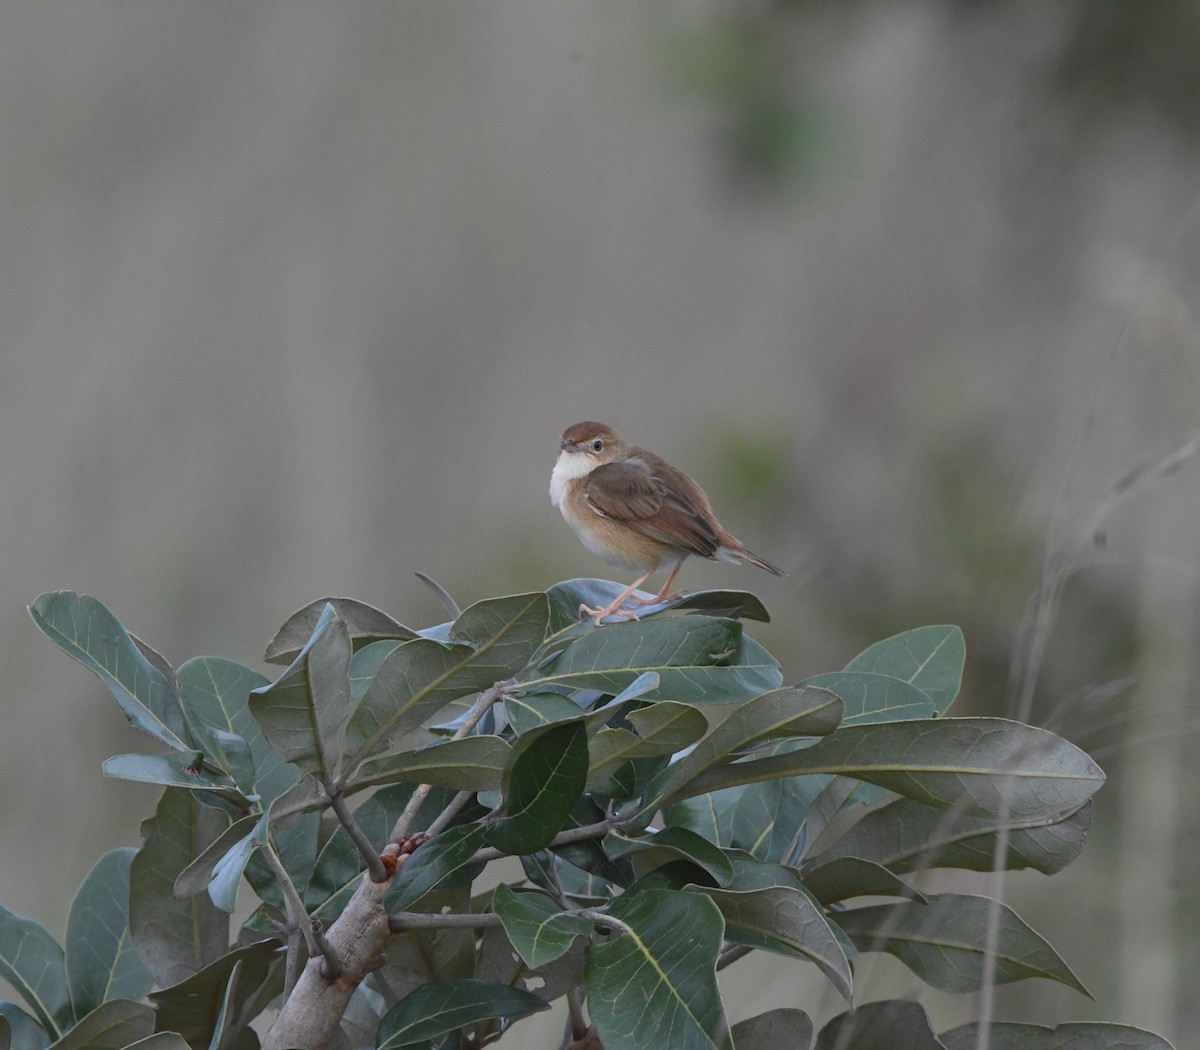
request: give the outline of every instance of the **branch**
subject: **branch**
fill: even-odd
[[[568,829],[559,833],[545,848],[551,848],[602,836],[614,828],[626,822],[614,816],[592,824]],[[471,858],[471,863],[492,861],[509,856],[509,854],[494,847],[484,847]]]
[[[365,877],[339,917],[327,931],[327,943],[340,962],[342,972],[335,980],[327,979],[321,972],[323,960],[319,953],[309,960],[262,1044],[264,1050],[285,1050],[289,1048],[320,1050],[327,1047],[342,1018],[347,1005],[363,978],[375,968],[390,936],[383,900],[393,880],[375,884]],[[402,867],[407,857],[397,857],[397,867]],[[384,850],[387,856],[395,855],[392,847]]]
[[[304,937],[310,958],[318,957],[322,952],[303,902],[272,844],[268,841],[262,844],[261,849],[282,890],[287,908],[289,925],[294,925]]]
[[[503,696],[505,683],[498,682],[482,692],[458,729],[450,739],[461,739],[469,735],[490,708]],[[422,784],[416,789],[394,827],[388,839],[388,843],[399,843],[408,836],[421,806],[432,789],[432,785]]]
[[[351,814],[342,794],[333,788],[329,783],[325,787],[334,813],[354,844],[366,865],[368,874],[372,882],[379,883],[386,881],[389,877],[383,861]]]
[[[388,916],[388,926],[391,933],[398,934],[414,929],[484,928],[501,925],[501,918],[493,912],[477,913],[438,913],[398,912]]]

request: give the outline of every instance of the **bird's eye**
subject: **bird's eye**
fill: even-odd
[[[602,451],[603,447],[603,441],[598,438],[591,443],[591,447],[594,452],[598,452]]]

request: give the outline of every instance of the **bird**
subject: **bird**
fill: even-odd
[[[632,604],[641,607],[677,599],[684,594],[670,589],[684,561],[692,555],[735,563],[745,560],[779,577],[787,573],[752,552],[720,524],[703,489],[683,471],[646,449],[626,444],[610,425],[586,420],[564,430],[550,481],[550,499],[587,548],[611,565],[641,573],[635,581],[603,609],[581,605],[578,611],[598,624],[611,615],[638,620],[637,611],[621,607],[656,570],[670,570],[661,590],[653,599],[634,599]]]

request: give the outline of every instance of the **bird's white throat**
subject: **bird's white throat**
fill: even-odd
[[[563,449],[558,458],[552,472],[549,490],[552,506],[560,507],[566,496],[569,483],[584,477],[591,472],[595,465],[587,454],[580,452],[571,452]]]

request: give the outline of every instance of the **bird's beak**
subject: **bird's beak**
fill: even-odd
[[[578,446],[573,442],[564,438],[560,443],[560,450],[573,452],[578,450]]]

